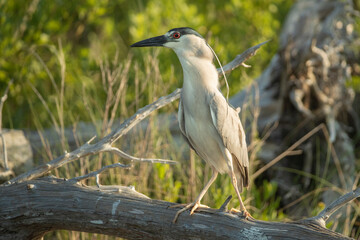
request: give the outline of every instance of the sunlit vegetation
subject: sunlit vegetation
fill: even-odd
[[[136,110],[182,86],[182,70],[174,53],[167,49],[129,49],[132,42],[162,34],[174,27],[187,26],[195,29],[206,38],[224,64],[246,49],[266,40],[270,40],[255,57],[248,62],[253,68],[235,70],[228,77],[232,95],[247,85],[261,73],[277,50],[278,37],[285,17],[294,1],[272,0],[191,1],[187,0],[170,1],[164,0],[114,1],[108,0],[64,1],[11,1],[1,0],[0,5],[0,94],[5,88],[9,80],[14,79],[8,98],[3,110],[3,127],[40,131],[50,127],[58,130],[59,148],[47,148],[45,139],[41,159],[36,159],[37,163],[50,160],[66,151],[70,151],[75,146],[69,146],[62,133],[65,128],[73,128],[75,132],[78,123],[91,122],[96,126],[98,137],[105,136],[114,124],[131,116]],[[136,190],[152,198],[181,203],[191,202],[210,176],[210,168],[191,151],[185,143],[173,135],[168,126],[158,123],[158,116],[176,114],[177,102],[152,115],[146,128],[139,129],[119,140],[118,147],[135,156],[178,160],[179,164],[173,166],[158,164],[135,164],[131,170],[112,169],[100,176],[102,184],[134,185]],[[288,217],[281,208],[281,197],[277,193],[277,183],[258,177],[253,185],[243,193],[243,200],[254,217],[261,220],[282,221]],[[71,178],[122,160],[109,153],[82,159],[51,173],[59,177]],[[229,195],[236,196],[228,176],[224,175],[218,177],[203,199],[203,204],[219,208]],[[83,233],[61,231],[45,235],[45,239],[91,239],[113,239],[112,237]],[[262,143],[257,131],[246,125],[247,134],[252,134],[251,171],[256,172],[259,163],[255,156]],[[310,201],[321,192],[313,192],[304,204],[317,213],[323,206],[317,201]],[[243,120],[253,121],[255,104],[249,103],[242,116]],[[354,88],[359,91],[359,79],[354,77]],[[235,197],[230,203],[231,207],[238,207],[238,201]],[[313,179],[321,186],[320,174]],[[78,146],[88,140],[79,137]],[[86,184],[95,184],[92,178]]]

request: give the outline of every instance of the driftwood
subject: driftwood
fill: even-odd
[[[338,233],[328,230],[323,226],[328,215],[340,205],[344,204],[360,195],[360,188],[346,195],[329,209],[325,209],[318,217],[306,219],[301,221],[284,223],[276,222],[267,222],[251,219],[247,220],[235,214],[214,209],[203,209],[191,216],[183,213],[175,224],[171,223],[178,208],[170,208],[174,203],[150,199],[130,188],[112,186],[111,191],[86,186],[82,186],[74,181],[48,177],[0,187],[0,239],[39,239],[47,232],[60,229],[97,233],[117,236],[129,239],[244,239],[248,240],[279,239],[350,239]]]

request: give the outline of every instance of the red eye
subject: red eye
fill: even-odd
[[[180,38],[180,33],[179,32],[175,32],[174,34],[173,32],[173,38],[178,39]]]

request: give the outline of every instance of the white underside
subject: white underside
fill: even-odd
[[[221,138],[215,127],[211,116],[208,98],[211,94],[221,94],[217,87],[218,83],[217,73],[216,69],[210,61],[199,59],[190,59],[181,61],[184,71],[184,81],[182,94],[182,100],[185,122],[185,129],[190,141],[202,159],[215,168],[220,173],[229,173],[232,164],[232,160],[227,158],[225,152],[226,150]],[[197,71],[197,69],[203,69],[203,72]]]

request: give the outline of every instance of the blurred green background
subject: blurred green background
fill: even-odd
[[[163,34],[173,27],[192,27],[205,37],[224,65],[248,48],[266,40],[272,40],[262,47],[257,55],[247,62],[253,67],[236,69],[228,77],[231,91],[230,96],[237,92],[261,74],[277,50],[278,38],[282,24],[294,1],[287,0],[228,0],[193,1],[187,0],[138,0],[134,1],[86,0],[82,1],[60,0],[47,1],[43,0],[13,1],[0,0],[0,93],[4,92],[9,81],[13,79],[8,98],[3,109],[3,128],[25,129],[39,131],[49,128],[57,128],[59,147],[48,147],[46,139],[38,162],[47,161],[71,149],[62,133],[67,126],[76,130],[77,123],[86,122],[93,123],[99,136],[105,136],[115,122],[129,117],[138,109],[171,92],[182,85],[182,70],[175,53],[167,49],[154,48],[130,49],[130,45],[136,41]],[[175,166],[156,164],[137,164],[130,170],[113,169],[102,175],[102,184],[134,185],[137,190],[153,198],[176,202],[191,202],[196,196],[212,172],[184,143],[179,143],[170,132],[158,128],[157,113],[177,113],[177,101],[149,117],[149,126],[119,140],[118,146],[134,156],[173,159],[181,162]],[[281,198],[276,195],[277,183],[260,178],[256,184],[243,194],[246,205],[255,219],[283,221],[287,216],[280,209]],[[111,155],[104,154],[83,159],[52,172],[55,176],[70,178],[98,169],[102,166],[123,160]],[[219,207],[230,193],[235,196],[229,177],[220,175],[204,198],[203,203],[213,207]],[[59,231],[45,235],[47,239],[86,239],[90,238],[105,239],[112,238],[93,234]],[[310,195],[308,216],[315,214],[324,207],[316,195]],[[251,159],[253,172],[257,167],[256,152],[259,148],[255,141]],[[235,197],[230,206],[237,207],[239,202]],[[76,145],[80,145],[87,140],[79,138]],[[95,184],[92,178],[86,184]]]
[[[9,79],[14,79],[15,83],[12,87],[9,100],[4,108],[3,125],[12,128],[36,128],[30,114],[31,109],[37,112],[37,121],[43,126],[51,126],[47,113],[41,110],[41,104],[29,85],[30,83],[45,97],[51,111],[54,107],[55,89],[49,78],[48,70],[53,76],[55,83],[60,84],[61,74],[59,52],[63,52],[66,65],[65,74],[64,117],[65,125],[72,125],[75,119],[89,121],[90,117],[82,104],[82,91],[95,93],[99,105],[106,97],[99,84],[99,62],[107,60],[111,62],[117,53],[118,63],[122,63],[131,57],[134,61],[129,72],[129,80],[127,84],[126,99],[127,103],[132,103],[135,94],[134,69],[134,62],[140,65],[138,71],[142,71],[149,54],[159,59],[159,69],[163,80],[171,90],[181,86],[182,72],[175,54],[167,49],[129,49],[131,43],[153,36],[163,34],[173,27],[187,26],[194,28],[207,39],[224,64],[248,48],[263,41],[271,39],[272,41],[262,48],[261,54],[251,61],[253,68],[234,72],[229,78],[232,93],[236,92],[252,79],[259,75],[277,49],[277,37],[281,28],[281,24],[293,1],[242,1],[238,0],[226,1],[168,1],[164,0],[156,1],[97,1],[93,0],[81,1],[1,1],[0,6],[1,11],[0,46],[0,90],[4,89]],[[141,106],[151,101],[149,94],[141,95]],[[130,114],[134,112],[135,108],[127,109]],[[160,97],[159,93],[154,93],[154,97]],[[120,109],[117,114],[121,116],[123,112]]]

